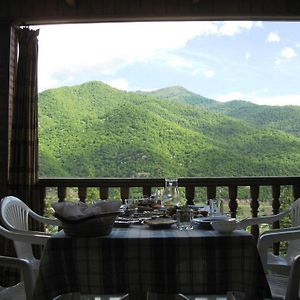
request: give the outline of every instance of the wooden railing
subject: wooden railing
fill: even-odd
[[[249,187],[249,194],[251,213],[251,217],[257,217],[259,209],[259,198],[260,188],[264,186],[270,187],[271,191],[272,210],[274,214],[278,213],[281,205],[280,201],[281,191],[283,186],[290,186],[292,193],[291,197],[295,199],[300,198],[300,177],[228,177],[206,178],[178,178],[178,185],[185,190],[185,196],[187,200],[187,204],[194,204],[195,194],[195,189],[199,187],[206,189],[207,199],[216,198],[217,188],[222,187],[228,188],[229,209],[232,217],[236,217],[238,205],[237,197],[239,188],[244,187]],[[120,189],[120,197],[123,202],[130,197],[130,189],[138,187],[142,189],[142,195],[150,196],[154,188],[163,187],[165,182],[165,178],[40,178],[39,183],[40,195],[41,199],[45,200],[47,188],[51,187],[57,188],[57,195],[58,201],[64,201],[67,196],[67,192],[68,188],[78,188],[78,198],[84,202],[86,201],[88,188],[99,188],[99,199],[109,199],[109,191],[112,187]],[[259,234],[258,226],[251,227],[251,233],[257,238]],[[273,228],[279,228],[279,222],[273,223]]]

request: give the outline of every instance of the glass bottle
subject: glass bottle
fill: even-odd
[[[163,197],[163,206],[166,208],[173,208],[177,206],[179,206],[179,198],[180,200],[178,185],[178,180],[176,179],[170,178],[166,178],[165,181],[165,187]]]

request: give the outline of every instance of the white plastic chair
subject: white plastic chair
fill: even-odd
[[[0,287],[0,300],[23,300],[25,299],[30,300],[32,297],[33,284],[32,286],[33,280],[30,266],[28,261],[12,257],[0,256],[0,266],[6,267],[15,268],[19,269],[21,273],[22,281],[15,285],[3,288],[4,287]]]
[[[292,260],[289,274],[285,275],[276,273],[267,273],[266,275],[271,291],[273,300],[300,300],[299,294],[300,282],[300,255],[298,255]],[[276,235],[276,233],[269,233],[271,234],[265,234],[259,241],[258,248],[263,262],[267,257],[267,248],[274,243],[274,234]],[[285,233],[284,239],[280,232],[281,237],[275,240],[280,241],[287,240],[295,238],[299,239],[300,229],[297,237],[296,237],[294,232]]]
[[[292,232],[293,239],[289,240],[287,251],[285,256],[274,255],[271,251],[268,251],[261,254],[263,258],[263,262],[265,270],[266,270],[281,274],[288,275],[290,271],[291,264],[293,260],[296,256],[300,254],[300,231],[299,233],[300,225],[300,197],[286,210],[280,213],[275,215],[252,218],[243,220],[240,222],[240,226],[243,228],[253,225],[266,224],[272,223],[281,219],[286,216],[291,215],[291,227],[286,228],[269,230],[262,233],[259,239],[261,240],[264,235],[269,234],[267,239],[269,243],[268,250],[272,247],[273,243],[281,241],[287,241],[288,236],[284,235]],[[275,238],[272,240],[273,236]]]
[[[33,289],[35,282],[35,268],[34,268],[37,264],[33,265],[32,260],[26,258],[24,254],[24,257],[17,258],[7,257],[0,256],[0,265],[15,267],[20,269],[22,273],[24,279],[24,283],[26,295],[26,299],[29,300],[31,299]],[[20,243],[27,244],[32,244],[45,245],[49,237],[41,234],[24,232],[23,233],[10,231],[0,225],[0,234],[6,238]],[[0,294],[0,299],[10,299],[14,300],[18,298],[7,298],[11,295],[17,296],[15,295],[22,293],[22,283],[17,285],[1,291]]]
[[[31,231],[28,228],[28,217],[30,216],[34,219],[45,224],[60,226],[60,221],[56,219],[51,219],[40,216],[33,211],[23,202],[19,199],[13,196],[7,196],[1,200],[0,207],[0,218],[4,227],[0,230],[0,234],[14,241],[15,250],[18,258],[23,259],[29,262],[33,273],[33,278],[35,279],[37,275],[39,264],[39,260],[34,257],[32,249],[32,244],[44,245],[51,234],[43,232]],[[5,228],[9,230],[4,231]],[[14,235],[10,233],[16,233]]]

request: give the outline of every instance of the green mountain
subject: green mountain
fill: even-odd
[[[149,93],[120,91],[100,82],[92,81],[77,86],[52,89],[39,94],[39,106],[40,172],[42,176],[107,177],[127,177],[146,176],[153,177],[220,176],[299,175],[300,167],[300,139],[295,120],[300,116],[299,107],[285,107],[286,111],[276,107],[268,107],[256,116],[254,111],[259,112],[262,108],[256,105],[240,101],[227,104],[208,99],[192,93],[180,87],[172,87]],[[238,109],[242,111],[244,106],[245,114],[237,113]],[[268,117],[262,121],[261,113]],[[286,121],[291,118],[291,125]]]

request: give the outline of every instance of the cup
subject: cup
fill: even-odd
[[[193,210],[187,207],[184,207],[176,210],[176,214],[177,228],[180,230],[189,230],[193,229],[192,221],[193,217]]]

